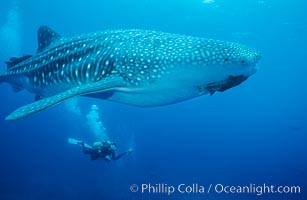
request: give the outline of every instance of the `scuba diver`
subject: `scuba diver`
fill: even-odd
[[[84,154],[89,154],[91,158],[91,160],[95,160],[99,158],[101,158],[108,162],[112,160],[117,160],[121,158],[122,156],[131,154],[132,153],[132,149],[127,150],[127,151],[120,154],[116,156],[115,151],[117,148],[117,144],[108,140],[106,141],[100,141],[94,142],[93,147],[92,147],[84,142],[85,141],[80,141],[70,138],[68,140],[69,143],[74,144],[78,144],[82,147]]]

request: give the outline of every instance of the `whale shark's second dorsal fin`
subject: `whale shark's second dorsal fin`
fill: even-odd
[[[7,65],[7,69],[9,69],[26,60],[31,57],[33,56],[31,55],[26,55],[21,57],[17,58],[19,57],[14,57],[10,58],[10,60],[5,62]]]
[[[38,49],[37,51],[38,53],[46,49],[50,46],[52,46],[55,42],[61,38],[61,36],[57,33],[47,26],[40,26],[37,33],[38,43]]]

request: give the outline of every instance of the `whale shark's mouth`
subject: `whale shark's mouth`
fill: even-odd
[[[243,82],[248,79],[249,76],[241,75],[237,76],[228,76],[228,78],[224,80],[216,82],[213,82],[208,84],[204,86],[199,86],[197,87],[201,93],[204,93],[206,91],[207,91],[212,95],[216,92],[223,92],[231,88],[239,85]]]

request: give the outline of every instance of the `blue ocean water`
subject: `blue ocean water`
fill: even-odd
[[[8,84],[1,84],[0,141],[0,200],[66,199],[115,199],[302,199],[306,199],[307,177],[306,173],[307,165],[306,157],[307,147],[307,89],[306,68],[307,36],[306,2],[302,0],[285,1],[271,0],[125,0],[108,1],[90,0],[85,1],[77,0],[17,0],[0,2],[0,55],[1,69],[5,69],[4,61],[12,57],[36,52],[37,44],[36,32],[40,25],[48,25],[65,37],[107,29],[139,28],[239,42],[257,49],[263,53],[258,72],[241,85],[225,92],[209,96],[205,96],[171,106],[152,108],[138,108],[95,99],[82,97],[19,121],[10,122],[3,120],[7,115],[17,108],[33,101],[33,94],[26,92],[14,93]],[[102,160],[91,161],[78,146],[66,143],[68,137],[82,139],[91,144],[95,139],[95,125],[89,122],[88,114],[93,104],[98,105],[99,121],[106,128],[105,133],[118,144],[118,154],[129,148],[135,149],[132,154],[114,162],[107,163]],[[253,192],[249,194],[237,192],[231,193],[219,192],[220,186],[253,186],[269,185],[290,187],[299,185],[300,193],[285,191],[281,194]],[[206,192],[202,194],[199,190],[181,193],[176,189],[179,184],[204,186]],[[134,183],[140,188],[137,192],[130,192]],[[150,183],[153,187],[150,191],[141,189]],[[173,185],[176,190],[173,194],[166,194]],[[208,194],[209,185],[213,187]]]

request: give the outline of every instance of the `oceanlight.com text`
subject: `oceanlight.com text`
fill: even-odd
[[[264,183],[263,185],[249,184],[251,185],[241,186],[231,186],[220,184],[216,184],[213,190],[217,193],[236,194],[244,193],[247,194],[255,194],[259,196],[265,194],[300,194],[301,189],[300,186],[280,186],[268,185]]]
[[[142,194],[160,194],[171,195],[176,193],[179,194],[214,194],[212,193],[219,194],[253,194],[259,196],[266,194],[301,194],[301,187],[293,185],[294,186],[280,186],[270,185],[265,183],[261,185],[251,183],[246,185],[228,185],[217,183],[219,184],[208,184],[208,185],[196,183],[186,184],[183,183],[175,185],[164,183],[155,183],[157,184],[149,183],[144,183],[140,184],[134,184],[130,185],[130,191],[134,193],[138,192]]]

